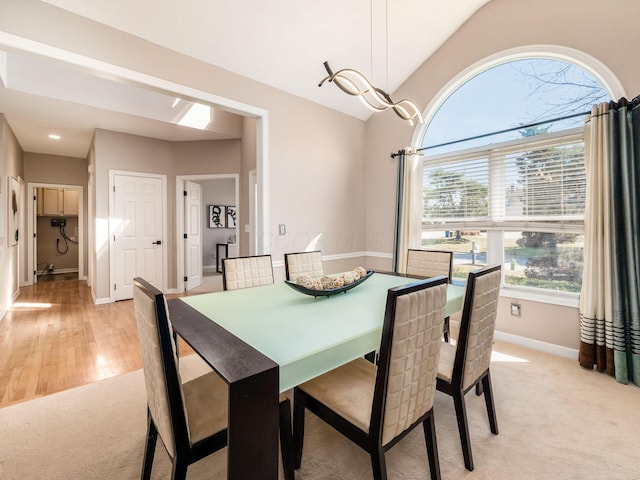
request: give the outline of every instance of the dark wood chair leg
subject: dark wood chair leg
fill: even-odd
[[[424,420],[423,427],[426,444],[429,465],[431,477],[432,480],[440,480],[441,476],[439,464],[439,459],[436,435],[433,408],[428,418]]]
[[[464,393],[461,391],[453,394],[453,397],[461,443],[465,465],[468,471],[473,471],[474,467],[473,463],[468,425],[466,413],[466,408],[464,398]]]
[[[446,316],[444,320],[443,334],[444,340],[445,342],[449,343],[450,329],[450,317]]]
[[[483,389],[482,382],[480,381],[477,382],[475,386],[475,392],[477,396],[481,396],[483,393]]]
[[[154,423],[153,422],[149,410],[147,412],[148,421],[147,438],[145,448],[141,476],[141,480],[149,480],[150,478],[157,440],[158,433]]]
[[[376,353],[377,352],[374,351],[370,352],[364,356],[365,359],[374,364],[376,363]]]
[[[186,480],[186,476],[188,467],[188,463],[182,459],[178,457],[173,459],[172,477],[171,475],[171,480]]]
[[[485,400],[491,431],[494,434],[498,435],[498,428],[497,419],[493,397],[492,387],[490,377],[490,373],[489,372],[483,377],[482,382],[484,392]]]
[[[296,469],[300,468],[303,448],[305,421],[305,394],[301,393],[297,388],[294,391],[294,407],[293,430],[294,460],[294,468]]]
[[[294,474],[293,443],[291,417],[291,410],[290,401],[288,398],[286,401],[280,402],[279,409],[280,438],[282,462],[285,480],[294,480]]]
[[[373,474],[373,480],[387,480],[387,476],[385,459],[384,452],[383,448],[379,446],[373,446],[370,452]]]

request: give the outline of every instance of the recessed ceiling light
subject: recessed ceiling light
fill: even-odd
[[[48,137],[49,139],[56,140],[60,140],[61,138],[61,136],[56,134],[49,134]]]

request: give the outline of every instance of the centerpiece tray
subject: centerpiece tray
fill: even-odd
[[[373,275],[374,271],[370,270],[362,277],[356,281],[350,284],[335,288],[319,290],[307,288],[292,281],[286,280],[285,283],[293,289],[301,293],[312,296],[316,297],[323,296],[331,296],[340,293],[346,292],[351,289],[359,285],[365,281]]]

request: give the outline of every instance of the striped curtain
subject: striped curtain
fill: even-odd
[[[585,248],[583,282],[580,300],[580,330],[581,338],[579,358],[580,365],[609,373],[620,383],[633,382],[640,387],[640,210],[637,206],[640,202],[640,96],[629,102],[625,99],[594,106],[585,124],[585,163],[587,178],[587,195],[585,211]]]

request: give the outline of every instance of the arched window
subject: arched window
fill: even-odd
[[[593,104],[610,100],[608,92],[594,76],[576,65],[558,59],[526,58],[507,62],[482,71],[455,89],[432,116],[419,145],[424,156],[423,181],[422,246],[454,251],[454,279],[464,279],[469,271],[486,264],[502,263],[505,287],[573,292],[580,292],[582,272],[585,192],[583,127],[585,115]]]

